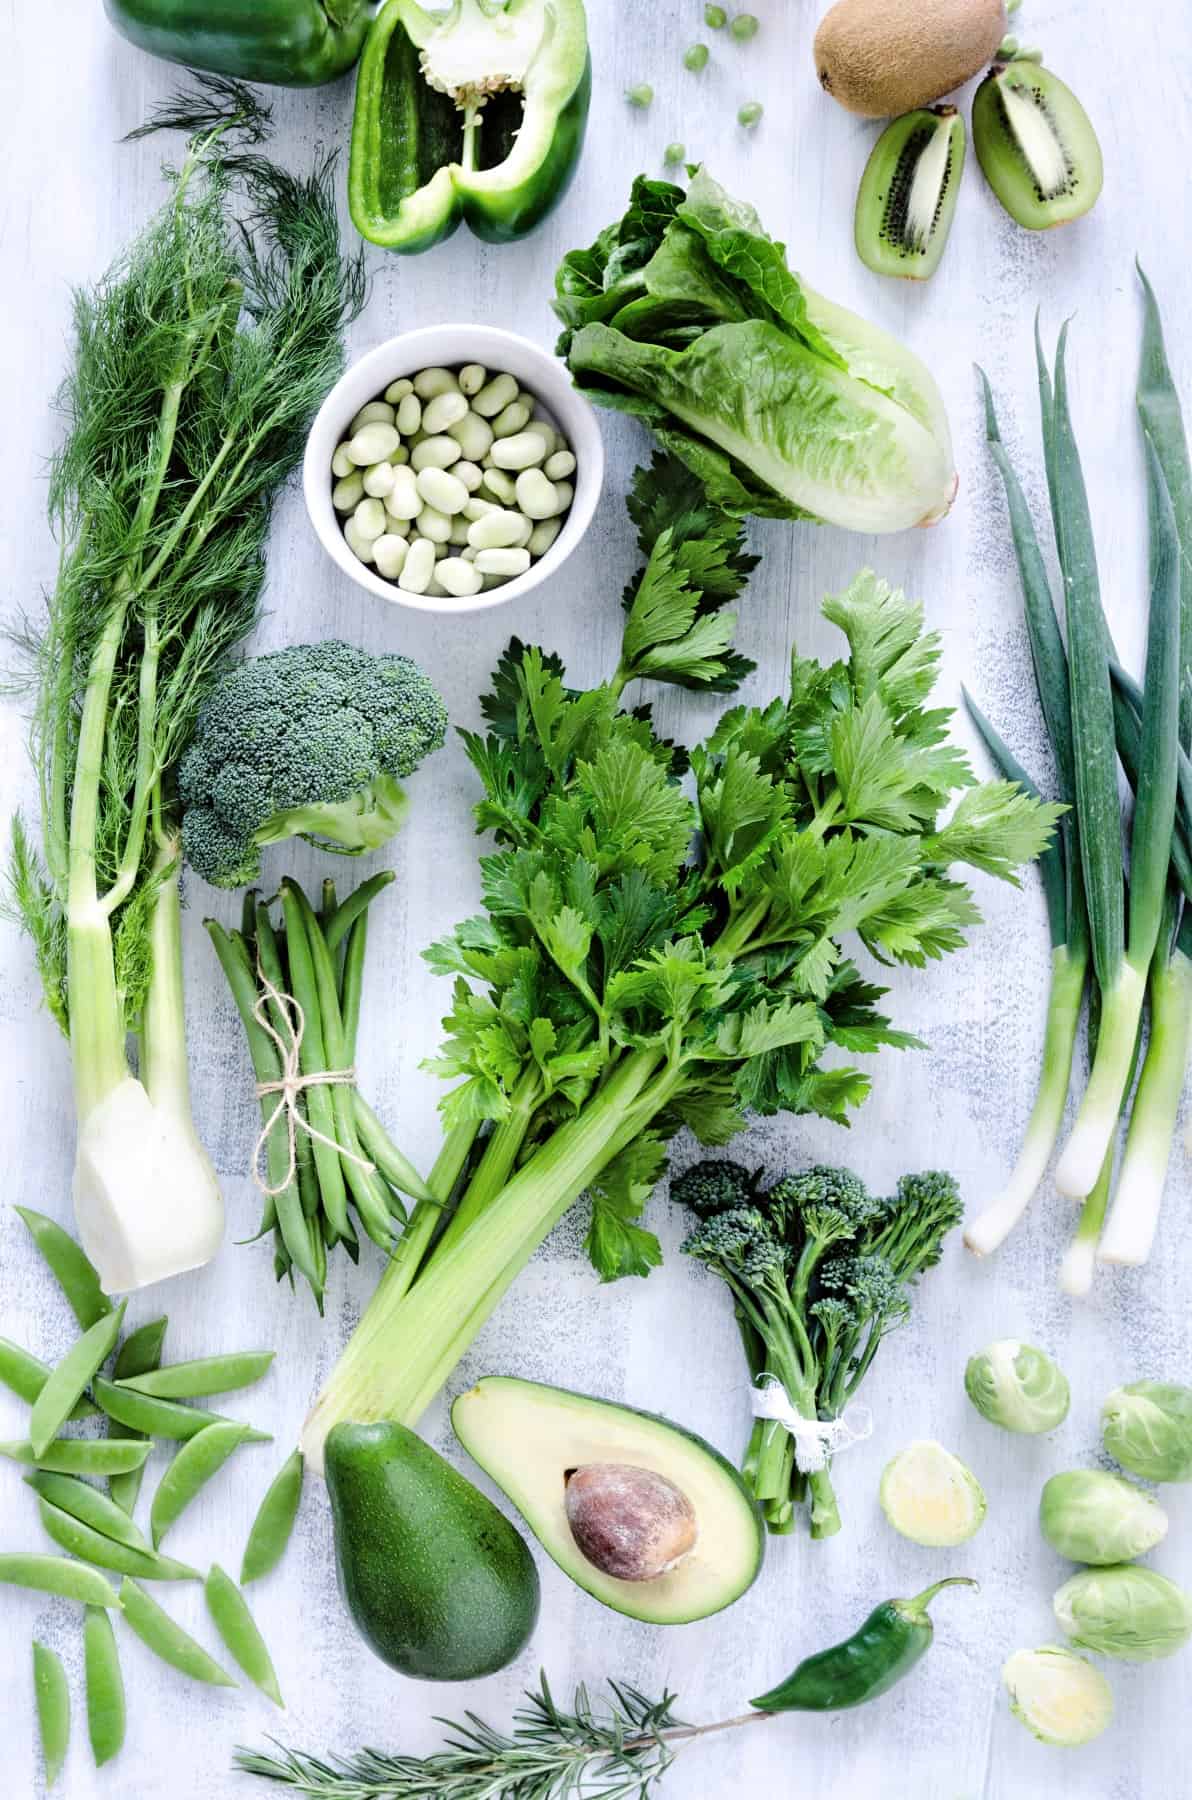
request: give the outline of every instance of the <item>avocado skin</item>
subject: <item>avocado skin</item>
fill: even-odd
[[[360,1633],[379,1658],[401,1673],[417,1679],[446,1681],[474,1679],[502,1669],[522,1651],[537,1621],[540,1579],[524,1538],[490,1501],[413,1432],[392,1421],[370,1424],[342,1423],[327,1436],[325,1474],[333,1518],[336,1556],[342,1597]]]

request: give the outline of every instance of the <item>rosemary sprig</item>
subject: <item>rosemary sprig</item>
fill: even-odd
[[[239,1749],[235,1759],[238,1769],[276,1782],[317,1800],[537,1800],[648,1800],[674,1760],[676,1742],[769,1717],[758,1712],[704,1727],[683,1725],[674,1715],[675,1695],[666,1691],[655,1701],[630,1685],[608,1681],[608,1695],[598,1712],[583,1684],[576,1689],[570,1712],[557,1705],[543,1673],[537,1690],[529,1691],[509,1734],[498,1732],[470,1712],[463,1723],[440,1719],[449,1735],[444,1749],[424,1759],[368,1749],[330,1762],[276,1745],[277,1755]]]

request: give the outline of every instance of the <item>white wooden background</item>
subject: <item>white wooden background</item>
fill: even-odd
[[[31,1699],[29,1637],[41,1636],[66,1658],[77,1716],[62,1792],[74,1800],[221,1800],[253,1790],[230,1770],[231,1746],[275,1733],[306,1747],[434,1746],[433,1714],[470,1707],[501,1723],[542,1664],[559,1690],[608,1675],[679,1690],[684,1717],[722,1717],[809,1652],[848,1633],[881,1596],[910,1593],[947,1570],[980,1576],[983,1592],[940,1597],[937,1648],[912,1680],[863,1714],[789,1720],[687,1750],[663,1790],[678,1800],[814,1794],[821,1800],[1051,1800],[1175,1800],[1189,1790],[1192,1651],[1159,1666],[1110,1668],[1119,1717],[1097,1747],[1072,1755],[1037,1745],[1009,1715],[996,1676],[1007,1652],[1054,1636],[1049,1597],[1068,1570],[1041,1542],[1033,1514],[1047,1474],[1098,1460],[1097,1409],[1111,1386],[1143,1375],[1190,1378],[1188,1162],[1178,1154],[1153,1266],[1102,1279],[1088,1305],[1059,1297],[1054,1273],[1072,1216],[1049,1192],[998,1260],[979,1266],[955,1243],[866,1385],[878,1429],[838,1467],[845,1530],[830,1542],[774,1541],[761,1580],[730,1614],[682,1629],[652,1629],[603,1610],[544,1560],[541,1626],[517,1666],[458,1690],[410,1684],[374,1660],[349,1627],[336,1592],[326,1502],[312,1481],[286,1562],[251,1595],[290,1705],[283,1718],[251,1690],[222,1694],[187,1684],[120,1631],[130,1713],[128,1747],[109,1772],[95,1773],[85,1737],[78,1609],[5,1589],[0,1657],[4,1792],[41,1794]],[[552,340],[549,298],[556,261],[620,212],[632,177],[678,137],[735,192],[752,198],[810,283],[904,336],[932,362],[951,410],[963,486],[951,518],[933,532],[870,542],[800,525],[757,529],[763,562],[742,610],[740,645],[761,663],[749,697],[773,693],[790,649],[836,652],[816,607],[866,563],[923,597],[945,641],[944,695],[970,680],[1006,733],[1038,762],[1037,724],[1001,499],[980,439],[972,361],[986,364],[1034,502],[1042,498],[1030,332],[1037,305],[1049,336],[1073,312],[1072,383],[1113,626],[1137,663],[1145,559],[1139,447],[1131,407],[1140,315],[1132,261],[1139,252],[1160,293],[1175,369],[1192,401],[1187,285],[1192,19],[1184,0],[1123,9],[1073,0],[1027,0],[1022,28],[1087,103],[1107,153],[1106,193],[1092,217],[1050,237],[1020,233],[997,207],[971,158],[951,245],[932,284],[898,286],[867,273],[852,252],[852,199],[874,131],[821,97],[811,69],[814,0],[754,0],[763,32],[746,48],[703,29],[701,0],[590,1],[596,83],[586,158],[568,202],[533,241],[494,250],[461,233],[422,260],[372,258],[376,285],[350,346],[355,354],[404,328],[469,316]],[[49,398],[65,368],[70,286],[93,279],[160,201],[158,144],[118,142],[178,78],[110,34],[96,0],[55,8],[4,6],[3,157],[5,606],[34,605],[55,564],[44,516],[43,460],[56,438]],[[1042,901],[1034,880],[1022,898],[982,881],[987,926],[942,969],[896,981],[895,1017],[931,1040],[931,1053],[883,1055],[873,1096],[849,1137],[817,1122],[770,1121],[737,1148],[775,1170],[814,1157],[848,1160],[872,1183],[889,1184],[907,1165],[951,1167],[975,1210],[998,1188],[1023,1127],[1040,1039],[1047,957]],[[649,1208],[668,1260],[649,1281],[599,1289],[579,1251],[580,1217],[562,1227],[492,1320],[451,1385],[503,1370],[588,1389],[668,1413],[736,1454],[747,1428],[740,1358],[723,1292],[677,1255],[683,1223],[661,1194]],[[616,657],[620,590],[635,558],[621,494],[647,442],[628,422],[607,417],[608,496],[581,554],[531,602],[452,625],[366,600],[319,554],[296,490],[279,507],[260,648],[334,633],[421,659],[465,725],[509,632],[557,647],[579,683],[598,680]],[[169,1355],[276,1346],[276,1371],[242,1405],[277,1441],[239,1456],[177,1527],[175,1555],[236,1568],[251,1515],[378,1274],[337,1262],[322,1323],[305,1297],[274,1289],[266,1250],[228,1243],[212,1267],[132,1300],[132,1321],[170,1311]],[[400,880],[376,910],[361,1058],[369,1092],[424,1167],[436,1146],[435,1084],[418,1066],[433,1049],[447,990],[419,962],[419,948],[477,902],[472,776],[454,744],[415,780],[413,818],[393,853]],[[0,1111],[5,1197],[68,1219],[73,1120],[65,1049],[42,1009],[25,944],[3,927],[0,1008],[7,1104]],[[256,1207],[244,1170],[255,1125],[241,1031],[200,922],[237,904],[191,883],[185,934],[197,1116],[226,1186],[231,1240],[251,1229]],[[938,1437],[969,1461],[989,1492],[988,1523],[962,1552],[929,1553],[896,1538],[876,1504],[884,1461],[913,1436]],[[1043,1442],[1000,1435],[970,1410],[960,1380],[968,1353],[1001,1335],[1023,1335],[1056,1351],[1073,1384],[1071,1419]],[[53,1359],[67,1347],[73,1321],[13,1214],[0,1214],[0,1330]],[[317,144],[347,144],[351,81],[276,98],[276,153],[303,168]],[[0,1477],[3,1548],[42,1548],[32,1500],[14,1467]],[[1154,1565],[1192,1583],[1192,1506],[1187,1491],[1165,1491],[1173,1525]],[[33,800],[18,715],[4,721],[1,813]],[[663,693],[661,723],[692,742],[715,709]],[[210,1643],[198,1586],[168,1589],[167,1605]],[[439,1404],[424,1421],[428,1437],[466,1469]],[[703,76],[684,72],[681,51],[699,36],[713,44]],[[757,97],[767,110],[755,134],[735,126],[737,105]],[[651,111],[630,111],[621,90],[644,80],[656,88]],[[0,1437],[20,1434],[24,1409],[0,1395]],[[313,879],[318,858],[300,849],[284,861]]]

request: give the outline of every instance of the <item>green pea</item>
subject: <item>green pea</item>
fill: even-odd
[[[64,1423],[92,1379],[115,1346],[118,1337],[126,1302],[119,1309],[102,1317],[79,1338],[55,1368],[32,1409],[28,1434],[36,1455],[40,1455]]]
[[[235,1421],[222,1421],[209,1426],[182,1445],[160,1480],[151,1504],[150,1519],[152,1542],[156,1550],[167,1531],[206,1484],[245,1440],[249,1428]]]
[[[667,145],[664,154],[664,162],[669,165],[684,163],[686,156],[686,148],[684,144],[676,141]]]
[[[288,1544],[298,1512],[304,1476],[304,1459],[301,1451],[295,1450],[283,1465],[266,1492],[251,1527],[242,1562],[240,1578],[242,1585],[268,1574],[277,1566]]]
[[[738,111],[737,118],[739,124],[746,129],[751,129],[759,123],[764,113],[764,109],[761,103],[756,101],[751,101],[741,106]]]
[[[120,1598],[126,1623],[148,1648],[162,1660],[194,1680],[216,1686],[236,1687],[238,1683],[132,1579],[127,1576],[121,1585]]]
[[[56,1473],[101,1476],[124,1472],[141,1466],[148,1457],[151,1446],[149,1442],[136,1439],[55,1438],[39,1457],[28,1440],[0,1441],[0,1456]]]
[[[44,1529],[59,1547],[93,1565],[146,1580],[174,1581],[199,1579],[199,1572],[194,1568],[147,1550],[143,1551],[110,1539],[83,1522],[49,1503],[43,1497],[38,1504]]]
[[[630,105],[639,109],[646,109],[652,104],[654,93],[652,86],[646,83],[642,83],[625,90],[625,98]]]
[[[734,39],[743,42],[750,40],[757,35],[760,28],[760,21],[756,16],[750,13],[740,13],[734,17],[730,26],[730,33]]]
[[[125,1380],[144,1375],[159,1366],[168,1319],[164,1316],[147,1322],[129,1334],[118,1350],[113,1369],[113,1380]],[[140,1468],[111,1477],[109,1491],[114,1502],[130,1515],[134,1511],[144,1478],[144,1464]]]
[[[254,1384],[266,1374],[274,1359],[275,1351],[239,1353],[171,1364],[136,1377],[129,1378],[122,1384],[155,1397],[178,1400],[223,1393]]]
[[[24,1479],[42,1499],[109,1539],[147,1553],[150,1547],[137,1525],[108,1494],[73,1476],[39,1470]]]
[[[691,45],[684,54],[683,61],[685,68],[691,72],[701,72],[707,65],[710,53],[707,45],[699,42]]]
[[[64,1765],[69,1743],[70,1729],[70,1710],[69,1691],[62,1662],[53,1650],[35,1640],[32,1645],[34,1689],[47,1788],[52,1787]]]
[[[229,1653],[252,1682],[282,1709],[284,1704],[274,1667],[266,1645],[241,1592],[232,1578],[216,1563],[211,1567],[205,1585],[207,1605],[213,1621]]]
[[[714,4],[706,4],[704,10],[704,17],[706,25],[712,29],[722,29],[727,21],[727,12],[722,6]]]
[[[53,1372],[51,1366],[7,1338],[0,1337],[0,1382],[30,1405],[35,1403]],[[88,1399],[80,1399],[69,1416],[72,1422],[95,1416],[99,1409]]]
[[[116,1756],[124,1743],[126,1724],[125,1693],[114,1629],[107,1612],[89,1606],[84,1621],[84,1656],[89,1737],[96,1765],[102,1766]]]
[[[179,1440],[192,1438],[213,1423],[229,1423],[219,1415],[143,1393],[97,1376],[92,1385],[92,1393],[105,1414],[127,1427],[152,1437]],[[271,1435],[247,1427],[247,1441],[271,1442]]]
[[[83,1603],[120,1609],[121,1601],[107,1579],[96,1570],[68,1558],[21,1552],[0,1553],[0,1583],[25,1587]]]
[[[103,1292],[97,1272],[78,1243],[53,1220],[36,1210],[17,1206],[15,1210],[24,1222],[43,1258],[55,1276],[81,1328],[85,1331],[111,1310],[111,1302]]]

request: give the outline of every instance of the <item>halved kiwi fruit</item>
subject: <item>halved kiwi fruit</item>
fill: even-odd
[[[1019,225],[1042,231],[1077,218],[1091,210],[1101,192],[1104,164],[1098,138],[1079,100],[1059,78],[1035,62],[1022,60],[995,65],[977,90],[973,105],[974,146],[981,169],[1002,206]]]
[[[855,244],[861,260],[878,274],[925,280],[935,272],[944,251],[954,215],[965,158],[966,138],[963,120],[952,105],[913,111],[893,121],[880,135],[869,158],[858,193],[855,217]]]

